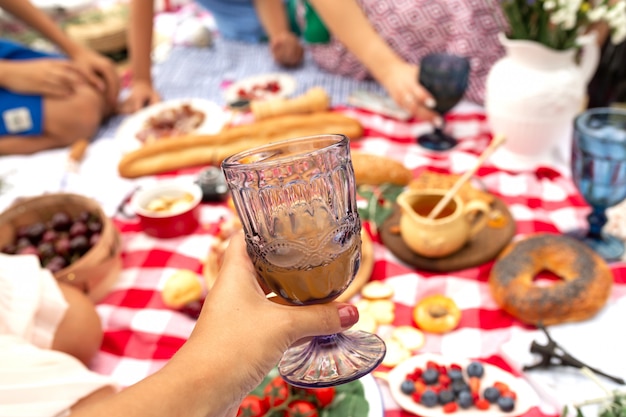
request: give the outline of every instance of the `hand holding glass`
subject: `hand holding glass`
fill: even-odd
[[[425,56],[420,62],[419,83],[430,92],[436,102],[435,110],[442,116],[455,106],[462,98],[467,88],[470,70],[470,64],[468,59],[464,57],[445,53],[436,53]],[[435,127],[433,132],[427,133],[417,137],[418,144],[430,150],[441,151],[450,149],[457,145],[457,139],[444,132],[442,127]]]
[[[247,249],[263,286],[292,305],[305,305],[330,302],[340,295],[350,284],[359,268],[361,256],[360,222],[356,205],[356,188],[349,148],[349,139],[342,135],[321,135],[281,141],[242,152],[223,160],[222,167],[245,233]],[[284,379],[294,385],[304,387],[320,387],[337,385],[357,379],[374,369],[384,359],[385,343],[376,335],[360,331],[347,331],[342,333],[314,338],[310,342],[291,347],[284,355],[279,364],[279,370]]]

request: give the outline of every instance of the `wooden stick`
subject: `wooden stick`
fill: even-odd
[[[497,135],[479,157],[474,167],[466,172],[459,178],[442,198],[429,214],[426,218],[430,219],[434,219],[456,194],[464,183],[469,179],[492,153],[505,141],[505,137],[502,135]]]

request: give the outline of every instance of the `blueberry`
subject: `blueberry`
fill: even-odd
[[[484,373],[484,368],[482,364],[482,363],[475,361],[470,363],[467,367],[467,372],[468,376],[473,377],[482,377]]]
[[[426,407],[435,407],[438,403],[438,396],[434,391],[430,389],[426,389],[422,394],[420,400],[421,404],[425,406]]]
[[[497,388],[493,387],[488,387],[484,390],[483,395],[483,397],[492,404],[497,402],[500,397],[500,392]]]
[[[450,381],[462,380],[463,378],[463,376],[462,371],[461,371],[457,369],[449,369],[447,372],[448,377],[452,380]]]
[[[422,379],[426,385],[432,385],[438,382],[439,378],[439,371],[433,368],[429,368],[424,371],[422,375]]]
[[[469,391],[465,390],[466,391],[462,391],[458,394],[457,401],[458,405],[462,408],[465,409],[470,408],[474,403],[473,397]]]
[[[415,390],[415,385],[413,381],[407,379],[403,381],[400,388],[403,393],[409,395],[411,395]]]
[[[501,411],[505,412],[509,412],[513,410],[515,405],[515,403],[512,397],[508,396],[500,396],[497,401],[497,403]]]
[[[455,400],[455,395],[453,391],[449,389],[444,389],[439,392],[439,402],[442,406]]]
[[[450,387],[456,395],[463,391],[469,391],[469,385],[463,380],[454,380],[450,385]]]

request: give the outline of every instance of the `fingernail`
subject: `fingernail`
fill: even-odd
[[[438,128],[444,127],[443,126],[443,119],[440,117],[436,117],[433,121],[433,125]]]
[[[354,305],[348,304],[342,304],[338,309],[340,320],[341,327],[345,329],[350,327],[356,323],[357,323],[359,318],[359,314],[357,309]]]
[[[436,101],[432,98],[427,98],[424,102],[425,106],[431,109],[436,107]]]

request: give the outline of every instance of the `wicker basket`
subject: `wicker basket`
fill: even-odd
[[[90,48],[101,53],[112,53],[124,50],[127,46],[128,6],[124,4],[122,4],[102,10],[89,11],[65,26],[65,31],[69,37]]]
[[[0,248],[14,241],[17,231],[20,227],[30,225],[40,221],[48,221],[56,212],[64,211],[71,216],[76,216],[86,210],[97,214],[102,221],[103,227],[99,241],[80,258],[65,268],[54,274],[55,278],[60,282],[64,282],[79,288],[95,302],[103,298],[118,279],[121,268],[121,235],[110,219],[105,215],[100,206],[96,201],[81,195],[65,193],[55,193],[22,200],[12,206],[0,214]]]

